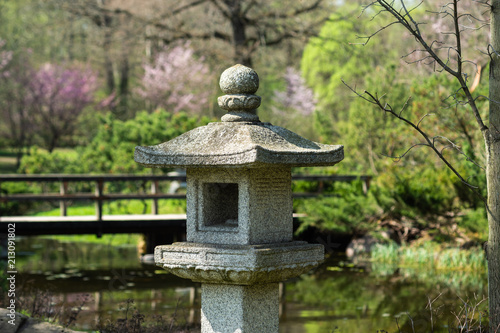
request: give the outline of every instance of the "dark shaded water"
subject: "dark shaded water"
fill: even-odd
[[[340,255],[333,255],[315,271],[285,283],[280,332],[285,333],[376,332],[380,330],[410,332],[430,332],[433,325],[435,332],[448,332],[448,327],[456,327],[465,299],[471,307],[476,304],[487,294],[485,272],[439,272],[431,270],[420,271],[383,265],[353,265]],[[103,245],[75,243],[63,243],[49,239],[32,237],[19,239],[17,243],[18,294],[25,293],[19,300],[29,306],[37,302],[54,309],[64,306],[62,313],[83,305],[74,327],[83,330],[90,330],[96,327],[97,322],[115,321],[125,315],[124,309],[127,299],[133,299],[135,308],[152,320],[154,315],[162,315],[169,320],[174,317],[178,324],[199,321],[199,304],[198,285],[171,275],[151,265],[140,264],[135,247],[111,247]],[[429,308],[429,300],[438,297]],[[486,301],[479,308],[485,309]],[[52,315],[57,316],[58,312],[54,310]]]

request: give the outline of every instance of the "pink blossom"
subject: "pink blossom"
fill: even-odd
[[[45,64],[36,72],[30,83],[32,97],[46,106],[54,108],[54,111],[60,113],[82,108],[93,100],[93,94],[96,88],[96,76],[91,70],[82,70],[75,68],[65,68],[61,66],[50,64]]]
[[[186,111],[194,113],[201,113],[208,100],[210,90],[210,86],[212,82],[208,66],[203,62],[203,58],[198,59],[194,57],[194,53],[188,41],[187,43],[170,48],[158,53],[152,64],[143,64],[144,74],[142,81],[142,87],[136,91],[140,96],[145,98],[151,102],[154,107],[163,107],[173,112]]]
[[[275,91],[274,94],[273,101],[281,106],[274,108],[276,112],[282,113],[284,109],[290,109],[294,110],[303,116],[311,115],[314,111],[317,102],[312,89],[306,86],[305,82],[300,73],[291,67],[288,67],[284,76],[286,83],[286,91]]]
[[[45,64],[39,70],[34,72],[28,84],[28,90],[26,96],[26,102],[33,110],[33,114],[36,119],[37,129],[45,142],[50,151],[57,145],[59,138],[65,135],[71,134],[76,124],[76,120],[85,107],[93,101],[94,93],[97,88],[97,75],[91,70],[87,68],[80,68],[76,67],[68,68],[63,66],[51,64]]]
[[[8,64],[9,64],[12,59],[13,53],[12,51],[1,51],[0,54],[0,77],[2,76],[7,77],[9,76],[9,72],[4,70]],[[0,50],[4,46],[6,42],[5,41],[0,39]]]

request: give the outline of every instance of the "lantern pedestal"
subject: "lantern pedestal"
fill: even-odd
[[[203,283],[201,290],[201,304],[202,308],[201,313],[201,317],[202,333],[246,333],[255,332],[278,333],[279,325],[279,283],[261,284],[248,286],[234,285],[212,284]]]

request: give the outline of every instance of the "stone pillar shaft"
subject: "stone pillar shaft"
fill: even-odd
[[[202,296],[201,333],[253,333],[257,332],[268,333],[278,333],[279,325],[279,283],[274,283],[250,285],[251,286],[234,285],[214,284],[202,283]]]

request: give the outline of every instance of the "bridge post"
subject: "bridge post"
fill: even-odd
[[[96,179],[95,190],[95,197],[96,195],[95,202],[95,208],[96,218],[99,223],[100,226],[98,231],[97,236],[99,239],[102,235],[102,210],[103,202],[102,198],[103,192],[103,181],[102,179],[98,179],[97,181]]]
[[[67,216],[67,203],[64,199],[60,201],[60,216]],[[66,181],[61,180],[60,185],[60,192],[61,196],[65,196],[67,194],[68,182]]]
[[[367,176],[365,176],[363,183],[363,192],[366,196],[368,192],[368,191],[370,187],[370,185],[371,177]]]
[[[152,205],[152,209],[151,214],[156,215],[159,213],[158,200],[159,199],[154,198],[153,201]],[[158,194],[158,187],[159,183],[158,180],[153,180],[151,186],[151,193],[154,195]]]

